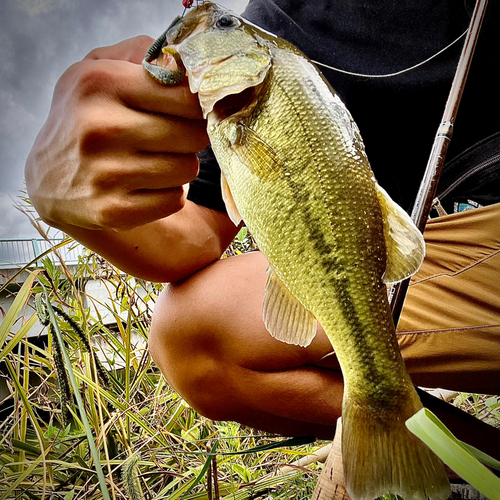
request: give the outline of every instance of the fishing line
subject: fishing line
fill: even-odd
[[[448,45],[439,51],[428,58],[412,66],[399,71],[393,73],[373,75],[360,73],[352,72],[338,68],[322,63],[312,60],[313,63],[320,66],[325,67],[334,71],[354,76],[369,78],[383,78],[396,76],[410,71],[419,67],[425,64],[435,58],[455,44],[467,34],[468,30],[467,28],[460,36]]]
[[[429,62],[454,45],[467,34],[468,30],[467,28],[462,34],[448,45],[428,58],[412,66],[396,72],[385,74],[374,75],[352,72],[338,68],[313,60],[311,61],[316,65],[324,67],[334,71],[354,76],[369,78],[384,78],[396,76],[413,70]],[[184,7],[184,11],[181,17],[184,17],[186,10],[191,8],[195,0],[181,0]],[[199,5],[198,0],[196,0],[196,9]]]

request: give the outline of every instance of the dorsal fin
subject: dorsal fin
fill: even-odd
[[[384,189],[377,184],[377,192],[384,220],[384,231],[387,253],[387,260],[386,269],[382,280],[386,283],[392,283],[400,281],[416,273],[422,263],[425,253],[425,245],[423,236],[406,212],[390,198]]]

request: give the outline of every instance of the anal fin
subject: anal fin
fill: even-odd
[[[317,321],[313,314],[304,307],[286,287],[274,271],[270,269],[269,276],[266,287],[263,309],[263,318],[266,327],[273,337],[283,342],[298,345],[304,347],[308,346],[312,342],[317,330]]]

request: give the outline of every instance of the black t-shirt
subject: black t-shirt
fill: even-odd
[[[471,0],[390,0],[374,2],[367,0],[251,0],[242,16],[294,44],[313,60],[347,71],[371,75],[394,73],[417,64],[436,54],[460,36],[468,28],[475,2]],[[360,129],[370,163],[379,183],[407,210],[411,210],[443,112],[463,43],[463,39],[422,66],[392,77],[374,78],[354,76],[318,66],[349,109]],[[482,139],[500,130],[499,80],[497,74],[500,63],[500,36],[496,24],[500,13],[499,2],[489,3],[473,62],[455,125],[454,135],[448,151],[448,160]],[[220,170],[210,150],[200,154],[200,175],[191,185],[188,197],[196,203],[219,210],[224,210],[219,184]]]

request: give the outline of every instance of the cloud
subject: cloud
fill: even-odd
[[[68,6],[70,2],[67,0],[17,0],[16,5],[22,10],[31,16],[34,16],[49,12],[62,6]]]
[[[13,207],[11,197],[16,197],[23,186],[24,163],[35,138],[47,115],[54,87],[61,74],[72,64],[81,59],[95,47],[113,44],[123,39],[142,34],[156,37],[165,29],[174,17],[183,11],[181,0],[149,0],[145,2],[134,0],[7,0],[2,3],[0,22],[0,124],[0,208],[2,215],[0,222],[0,237],[20,237],[33,231],[27,219]],[[248,0],[221,0],[226,7],[241,13]]]
[[[39,233],[31,225],[27,216],[15,207],[17,200],[13,196],[4,193],[0,193],[0,211],[3,215],[0,219],[0,239],[19,238],[26,238],[39,237]]]
[[[19,137],[28,128],[34,124],[37,120],[35,116],[19,102],[15,98],[13,94],[0,88],[0,112],[2,116],[0,123],[0,134],[4,134],[13,137]]]

